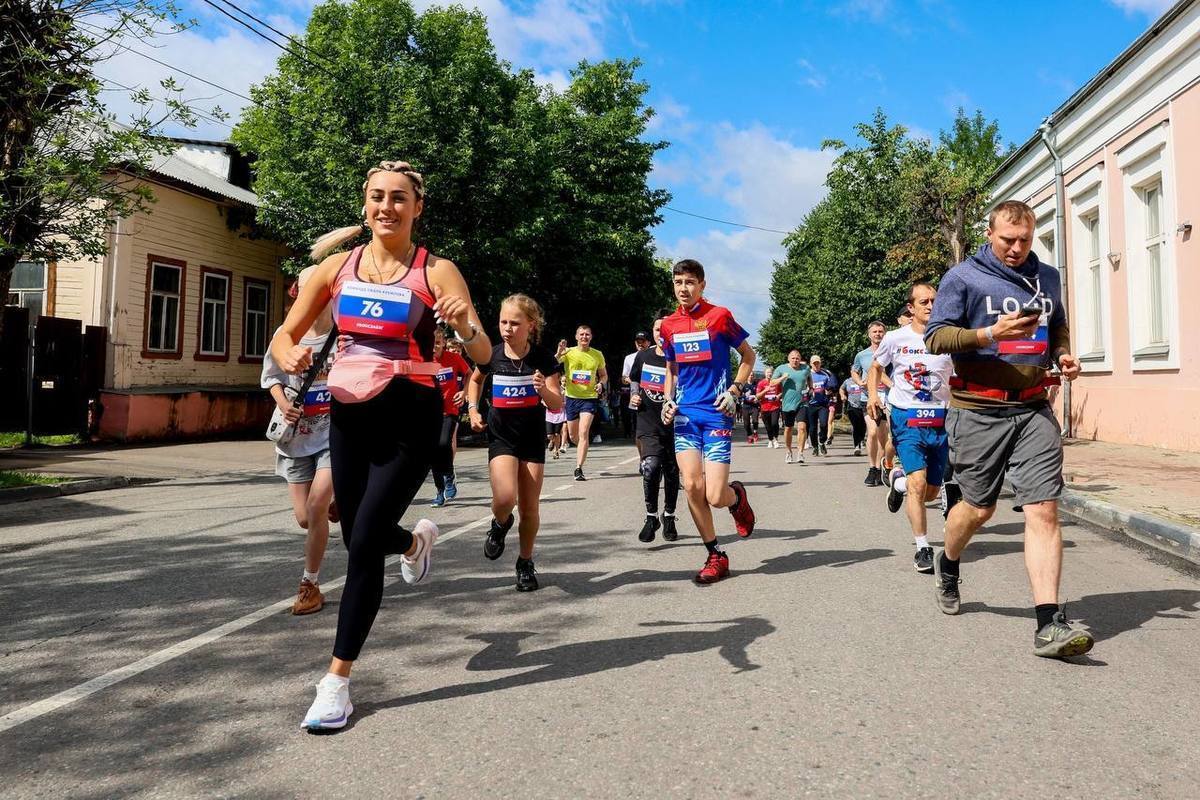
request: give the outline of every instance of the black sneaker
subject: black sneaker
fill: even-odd
[[[520,592],[525,592],[536,591],[539,587],[534,563],[532,559],[526,559],[518,558],[516,562],[516,589]]]
[[[577,467],[574,471],[574,479],[577,481],[585,481],[584,473],[581,467]]]
[[[954,506],[962,500],[962,493],[957,483],[947,483],[943,485],[942,500],[942,511],[944,519],[948,518],[948,515]]]
[[[936,599],[939,609],[945,614],[954,615],[959,613],[961,600],[958,586],[961,581],[959,576],[943,575],[941,567],[942,552],[933,558],[934,564]]]
[[[664,540],[672,542],[678,540],[678,533],[676,527],[676,519],[674,515],[668,514],[664,514],[662,520],[662,534]]]
[[[918,573],[927,574],[932,574],[934,571],[934,554],[933,547],[923,547],[917,548],[914,558],[914,568]]]
[[[648,543],[654,541],[656,532],[659,527],[659,521],[656,515],[647,514],[644,525],[638,535],[639,542]]]
[[[882,485],[880,468],[876,467],[870,467],[863,484],[869,487],[876,487]]]
[[[886,503],[888,511],[895,514],[904,504],[906,495],[896,490],[894,478],[890,485]]]
[[[496,560],[503,554],[505,547],[505,538],[514,523],[515,515],[511,514],[508,520],[503,526],[493,518],[491,525],[484,544],[484,556],[490,560]]]
[[[827,450],[827,446],[823,443],[820,447],[820,452],[821,456],[827,456],[828,454]]]
[[[1094,645],[1094,638],[1090,632],[1074,628],[1065,620],[1064,613],[1060,610],[1054,614],[1051,622],[1043,626],[1035,635],[1034,654],[1041,657],[1054,658],[1063,658],[1082,655],[1090,651]]]

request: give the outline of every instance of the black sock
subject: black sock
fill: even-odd
[[[953,560],[949,559],[944,550],[940,556],[940,565],[942,574],[957,577],[960,575],[960,564],[959,560]]]
[[[713,540],[704,542],[706,548],[710,554],[719,553],[721,552],[718,545],[718,540],[714,538]]]
[[[1037,620],[1037,625],[1039,630],[1053,620],[1053,616],[1059,611],[1059,606],[1056,604],[1041,604],[1035,605],[1035,612]]]

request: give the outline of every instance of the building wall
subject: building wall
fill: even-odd
[[[1200,4],[1196,4],[1067,117],[1056,122],[1056,144],[1064,163],[1066,229],[1063,243],[1054,240],[1054,201],[1053,168],[1045,148],[1036,147],[1012,164],[995,180],[995,200],[1015,198],[1029,202],[1039,214],[1034,250],[1043,258],[1061,246],[1066,254],[1073,351],[1085,359],[1082,374],[1072,387],[1073,433],[1076,437],[1200,452],[1200,428],[1194,424],[1200,399],[1200,351],[1194,337],[1187,336],[1200,322],[1200,150],[1194,143],[1200,141]],[[1161,252],[1164,278],[1166,349],[1149,346],[1149,263],[1143,190],[1161,182],[1162,222]],[[1090,225],[1098,223],[1098,252],[1092,250]],[[1190,235],[1176,229],[1187,221],[1198,227]]]

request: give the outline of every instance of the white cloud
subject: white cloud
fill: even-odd
[[[821,90],[827,85],[827,77],[819,71],[813,64],[806,59],[801,58],[796,62],[801,71],[799,79],[800,83],[814,89]]]
[[[580,59],[597,59],[603,56],[602,36],[609,17],[609,3],[598,1],[587,3],[576,0],[542,0],[519,4],[520,12],[512,0],[466,0],[462,5],[480,10],[488,19],[489,31],[498,54],[519,66],[529,66],[543,70],[572,68]],[[419,0],[413,4],[420,11],[436,5],[445,6],[445,0]]]
[[[1157,18],[1173,5],[1176,0],[1109,0],[1116,6],[1128,14],[1139,13]]]
[[[914,140],[923,140],[932,143],[937,141],[937,137],[927,129],[917,125],[907,123],[903,123],[909,137]]]

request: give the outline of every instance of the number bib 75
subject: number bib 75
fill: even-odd
[[[676,360],[681,363],[693,363],[709,361],[712,359],[712,347],[708,331],[697,331],[678,334],[673,337],[673,344]]]
[[[408,322],[413,292],[405,287],[373,284],[357,281],[348,281],[342,285],[337,308],[338,327],[343,333],[358,333],[390,338],[404,338],[408,332]]]
[[[535,407],[540,402],[540,398],[534,386],[533,376],[511,376],[493,375],[492,394],[492,406],[498,409],[510,409]]]
[[[665,387],[666,368],[647,365],[643,365],[639,381],[640,387],[646,391],[662,393]]]
[[[325,382],[314,382],[309,389],[304,398],[302,410],[303,415],[307,417],[314,417],[330,413],[331,393]]]

